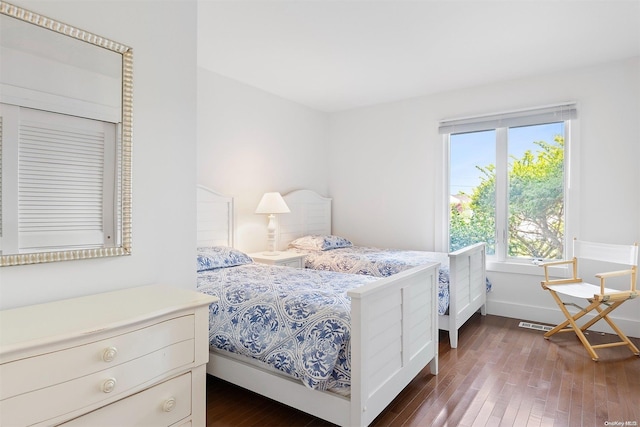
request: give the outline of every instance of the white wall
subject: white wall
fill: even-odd
[[[196,2],[189,0],[154,2],[148,1],[127,2],[117,1],[56,1],[13,0],[14,4],[128,45],[133,48],[134,83],[133,160],[133,255],[124,257],[72,261],[26,266],[4,267],[0,269],[0,305],[2,309],[158,282],[185,288],[195,288],[195,197],[196,175],[195,167],[196,145]]]
[[[437,134],[438,120],[549,104],[565,101],[577,101],[579,108],[578,138],[573,141],[580,146],[580,182],[576,183],[580,199],[579,230],[581,239],[614,242],[640,242],[640,207],[638,194],[640,185],[640,58],[588,68],[483,86],[333,114],[330,123],[330,155],[329,188],[334,201],[333,232],[349,237],[359,244],[432,250],[441,250],[436,212],[442,208],[441,185],[443,149],[442,138]],[[556,322],[562,318],[549,295],[541,290],[539,276],[521,275],[489,272],[495,290],[489,295],[489,313],[540,321]],[[629,334],[640,337],[640,310],[634,300],[617,310],[616,316]]]
[[[431,111],[430,98],[418,98],[401,102],[352,110],[332,115],[330,125],[330,165],[329,182],[333,206],[333,232],[350,238],[355,244],[423,250],[433,250],[435,227],[435,193],[442,153],[434,147],[438,145],[437,125],[438,111]]]
[[[236,247],[247,252],[266,250],[266,216],[253,214],[264,192],[278,191],[283,194],[294,189],[307,188],[328,195],[328,168],[327,147],[328,116],[324,114],[212,72],[199,67],[198,76],[198,183],[223,194],[234,196],[236,215]]]

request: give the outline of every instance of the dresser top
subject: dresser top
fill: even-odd
[[[150,285],[46,303],[0,311],[0,361],[10,353],[54,342],[101,332],[120,327],[140,323],[176,312],[214,303],[216,298],[199,292],[162,285]]]

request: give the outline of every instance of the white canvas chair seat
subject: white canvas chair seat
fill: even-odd
[[[636,288],[638,257],[638,245],[616,245],[587,242],[574,240],[573,248],[574,256],[571,260],[556,261],[543,264],[545,275],[545,280],[541,282],[542,288],[549,291],[567,320],[545,333],[544,338],[548,339],[556,333],[567,332],[574,332],[580,340],[594,361],[600,359],[594,349],[619,346],[626,346],[636,355],[640,355],[640,351],[610,318],[609,314],[623,303],[638,296]],[[578,276],[578,259],[595,260],[624,265],[629,268],[596,274],[596,278],[600,280],[600,286],[584,282]],[[616,342],[596,345],[591,345],[583,332],[600,320],[605,320],[621,340]],[[572,277],[567,279],[549,279],[549,266],[572,265]],[[605,287],[606,279],[629,276],[629,288],[624,291]],[[561,299],[560,295],[583,299],[589,303],[588,307],[583,308],[573,303],[565,302]],[[594,310],[594,317],[582,325],[578,326],[577,321]],[[572,305],[581,309],[576,313],[572,315],[565,306]]]
[[[601,290],[600,286],[593,285],[585,282],[581,282],[577,283],[572,283],[556,285],[547,285],[547,288],[556,292],[572,297],[585,299],[589,300],[594,298],[594,295],[599,295]],[[619,290],[607,288],[604,288],[604,294],[614,294],[619,292]]]

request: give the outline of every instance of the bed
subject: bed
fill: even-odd
[[[331,373],[328,381],[315,375],[294,374],[286,367],[291,365],[281,353],[266,350],[260,337],[265,324],[273,325],[273,321],[251,326],[246,319],[257,317],[250,315],[236,316],[237,330],[249,338],[232,341],[229,337],[229,326],[216,317],[216,310],[232,311],[233,297],[227,303],[211,305],[211,347],[207,373],[339,425],[367,426],[423,368],[429,366],[431,373],[438,374],[437,341],[436,287],[438,264],[434,263],[413,268],[388,278],[376,278],[279,266],[260,265],[245,261],[238,265],[232,261],[224,265],[199,261],[199,288],[204,292],[221,292],[225,295],[242,295],[242,304],[250,299],[248,293],[266,296],[277,294],[289,295],[286,289],[300,287],[309,280],[317,295],[313,298],[304,297],[293,305],[300,309],[300,302],[326,298],[338,300],[342,310],[339,315],[340,325],[350,327],[342,348],[323,339],[323,347],[308,349],[306,355],[321,352],[339,354],[335,359],[343,361]],[[203,187],[198,187],[198,246],[199,254],[224,250],[233,252],[233,200]],[[279,365],[265,366],[256,358],[232,354],[228,350],[239,342],[250,343],[255,352],[271,354],[266,358],[280,361]],[[272,299],[272,312],[291,313]],[[234,288],[236,292],[214,289],[220,284]],[[303,311],[312,319],[316,314],[306,305]],[[289,329],[308,330],[297,322],[294,329],[289,319]],[[291,349],[299,344],[286,344],[276,349]],[[325,286],[339,291],[325,295]],[[256,309],[242,305],[243,314]],[[285,292],[275,286],[279,283],[285,285]],[[336,281],[335,277],[342,277],[347,283]],[[252,283],[253,288],[238,288]],[[233,258],[242,257],[235,250]],[[314,366],[315,371],[329,371]],[[262,314],[258,317],[274,319]]]
[[[322,196],[311,190],[296,190],[283,196],[292,213],[278,216],[279,226],[276,238],[279,250],[290,250],[306,254],[304,265],[308,268],[387,277],[415,266],[437,261],[441,266],[438,283],[438,329],[448,331],[451,347],[456,349],[458,341],[458,330],[477,310],[486,315],[486,294],[491,290],[491,284],[486,277],[485,243],[474,244],[451,253],[445,253],[388,249],[354,246],[344,237],[331,235],[331,199]],[[295,247],[291,247],[293,242],[300,243]]]

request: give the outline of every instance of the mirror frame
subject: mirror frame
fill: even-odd
[[[106,49],[122,55],[122,99],[121,118],[122,122],[120,138],[121,144],[121,224],[122,242],[121,246],[16,254],[0,255],[0,266],[10,266],[43,263],[58,261],[84,259],[127,255],[131,255],[132,213],[132,196],[131,173],[132,155],[133,57],[132,48],[105,38],[8,3],[0,0],[0,14],[15,18],[21,21],[88,43],[97,47]],[[0,119],[0,139],[2,135],[2,123]],[[0,160],[1,158],[1,143],[0,145]]]

